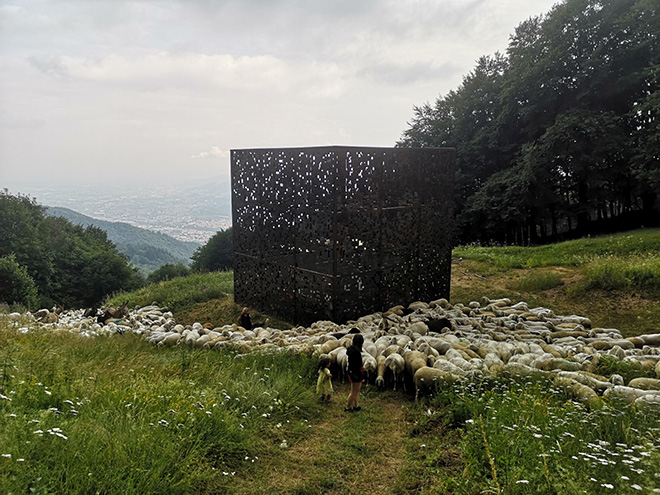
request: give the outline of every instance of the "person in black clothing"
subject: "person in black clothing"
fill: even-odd
[[[270,321],[268,317],[264,322],[252,323],[251,318],[248,307],[244,307],[242,312],[237,321],[238,325],[242,327],[246,330],[251,330],[254,328],[262,327],[266,326]]]
[[[348,367],[348,375],[351,386],[351,391],[348,397],[347,405],[345,409],[346,412],[353,412],[358,411],[362,408],[359,405],[359,396],[361,387],[364,380],[364,371],[362,359],[362,346],[365,338],[360,334],[356,334],[353,338],[352,345],[347,349]]]
[[[246,329],[247,330],[251,330],[252,328],[251,316],[250,316],[248,307],[244,307],[242,312],[238,319],[238,325]]]

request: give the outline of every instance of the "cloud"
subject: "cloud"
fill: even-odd
[[[266,55],[237,57],[227,54],[210,55],[197,53],[171,53],[162,51],[141,57],[130,57],[115,55],[99,58],[86,58],[66,56],[30,57],[31,64],[44,74],[71,78],[101,84],[131,87],[137,90],[159,90],[169,88],[176,88],[188,90],[215,90],[265,91],[269,93],[281,93],[292,92],[317,97],[338,97],[342,92],[343,86],[342,82],[352,76],[340,69],[337,64],[313,61],[306,63],[293,62]]]
[[[503,50],[518,21],[549,9],[556,0],[335,0],[328,2],[289,0],[57,0],[0,1],[0,176],[101,175],[110,170],[149,177],[170,173],[190,177],[228,168],[228,149],[325,145],[336,144],[376,146],[393,146],[411,117],[414,107],[456,88],[480,56]]]
[[[230,155],[230,151],[224,150],[217,146],[212,146],[211,151],[204,151],[197,154],[190,156],[194,159],[203,158],[228,158]]]

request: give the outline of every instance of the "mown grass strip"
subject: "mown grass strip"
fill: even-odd
[[[645,229],[615,235],[580,239],[547,245],[530,247],[514,246],[494,246],[490,247],[472,246],[461,246],[454,248],[453,257],[471,259],[491,264],[501,269],[516,268],[530,268],[548,266],[579,266],[590,262],[594,257],[611,256],[622,258],[635,257],[642,258],[653,257],[660,252],[660,229]]]

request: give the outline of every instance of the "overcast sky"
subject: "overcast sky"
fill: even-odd
[[[548,12],[556,0],[78,0],[0,0],[0,188],[27,180],[93,181],[104,176],[113,181],[150,179],[164,181],[209,177],[229,172],[229,149],[334,145],[393,146],[413,117],[413,106],[431,102],[458,86],[480,56],[504,51],[516,26],[527,18]]]

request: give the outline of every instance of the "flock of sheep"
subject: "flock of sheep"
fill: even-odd
[[[539,372],[547,374],[577,398],[588,402],[599,401],[602,395],[617,395],[631,402],[660,405],[660,333],[624,338],[617,329],[593,328],[590,319],[579,316],[560,316],[545,308],[529,308],[525,302],[514,304],[508,299],[489,300],[485,297],[466,306],[461,304],[451,305],[445,298],[430,302],[414,302],[407,307],[397,306],[383,313],[373,313],[341,325],[328,321],[318,321],[309,326],[283,330],[267,327],[247,330],[235,324],[219,327],[198,323],[186,326],[176,323],[172,313],[155,305],[130,310],[125,317],[100,323],[80,310],[60,313],[56,322],[40,321],[33,317],[30,324],[19,323],[19,315],[10,315],[22,331],[28,332],[35,326],[50,328],[65,328],[84,336],[109,335],[134,331],[155,345],[166,346],[184,345],[195,348],[218,349],[224,346],[237,347],[244,351],[282,349],[330,357],[336,379],[342,380],[346,361],[346,350],[351,344],[353,335],[359,332],[364,336],[363,361],[370,380],[379,387],[414,387],[416,397],[444,383],[491,374],[528,375]],[[620,374],[604,377],[591,372],[604,355],[632,363],[657,378],[636,378],[626,384]]]

